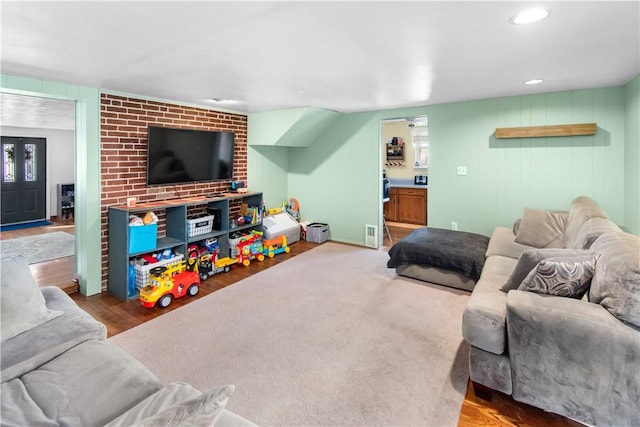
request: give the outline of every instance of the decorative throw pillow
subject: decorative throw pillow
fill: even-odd
[[[563,212],[547,210],[533,209],[526,208],[516,234],[515,242],[537,248],[559,248],[564,247],[564,231],[567,219],[567,213]]]
[[[526,249],[520,256],[517,263],[506,282],[500,289],[504,292],[514,289],[518,289],[522,282],[541,260],[554,257],[571,258],[588,255],[594,255],[594,252],[589,250],[580,250],[552,248],[544,249]]]
[[[540,261],[524,280],[518,289],[528,291],[544,294],[574,298],[579,299],[585,294],[590,284],[595,269],[597,257],[594,255],[580,258],[550,258]]]
[[[613,315],[621,320],[640,327],[640,237],[628,233],[611,231],[603,234],[591,245],[595,252],[599,254],[598,267],[594,275],[589,293],[591,302],[602,305]]]
[[[198,397],[171,407],[155,415],[136,422],[134,426],[145,427],[186,426],[213,426],[224,408],[229,398],[235,389],[233,385],[225,385],[208,390]]]
[[[43,295],[32,276],[29,266],[23,256],[1,259],[1,290],[0,294],[1,332],[1,341],[3,342],[19,334],[64,314],[60,311],[48,309]]]

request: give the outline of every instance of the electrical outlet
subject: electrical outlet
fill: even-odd
[[[457,166],[457,175],[462,176],[467,175],[467,167],[465,166]]]
[[[458,230],[458,226],[457,222],[452,221],[451,224],[451,230],[457,231]]]

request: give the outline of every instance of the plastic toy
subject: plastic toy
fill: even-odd
[[[169,248],[165,249],[164,249],[159,258],[160,259],[164,260],[169,259],[171,259],[173,256],[172,250]]]
[[[199,256],[198,270],[200,278],[203,281],[207,279],[211,276],[220,272],[226,272],[230,271],[230,266],[238,262],[238,260],[230,257],[218,258],[220,249],[216,242],[215,246],[211,246],[214,250],[211,252],[207,252]]]
[[[216,255],[214,258],[211,254],[209,254],[201,258],[199,265],[199,271],[200,279],[203,281],[207,279],[211,276],[218,273],[223,272],[230,272],[231,265],[235,264],[239,261],[234,258],[226,257],[218,259]]]
[[[287,240],[285,235],[281,235],[273,238],[269,239],[263,241],[264,250],[264,254],[270,258],[274,257],[277,254],[290,252],[290,248],[287,244]]]
[[[300,219],[300,215],[299,202],[294,198],[290,198],[290,203],[286,209],[287,212],[295,219],[299,221]]]
[[[185,295],[194,296],[199,293],[200,278],[196,267],[194,271],[188,271],[186,268],[188,262],[184,261],[174,266],[165,266],[152,268],[149,273],[150,275],[149,283],[140,290],[139,298],[142,305],[147,308],[151,308],[157,306],[161,308],[165,308],[169,306],[174,298],[179,298]]]
[[[219,249],[220,247],[217,241],[218,240],[214,238],[210,238],[205,240],[204,244],[208,251],[212,253]]]
[[[259,261],[263,261],[265,257],[263,252],[264,252],[262,241],[263,232],[252,231],[250,235],[242,239],[237,245],[237,252],[238,250],[237,260],[245,266],[249,266],[251,260],[256,259]]]

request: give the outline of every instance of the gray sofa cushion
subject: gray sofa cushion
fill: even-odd
[[[568,214],[549,210],[525,208],[523,216],[515,237],[516,242],[522,244],[538,248],[560,248],[565,246],[564,232]]]
[[[76,346],[47,363],[24,375],[20,378],[30,399],[42,410],[42,414],[48,419],[67,426],[91,426],[104,425],[160,389],[162,385],[156,377],[138,361],[120,349],[104,341],[90,340]],[[2,411],[4,417],[6,409],[3,399]]]
[[[2,383],[0,389],[1,411],[1,418],[2,426],[9,426],[13,427],[26,426],[57,427],[61,424],[51,417],[46,415],[35,401],[31,397],[28,392],[23,383],[18,377],[10,381]]]
[[[582,243],[578,237],[578,232],[581,226],[588,220],[592,218],[601,218],[608,219],[608,215],[600,207],[594,200],[584,196],[579,196],[571,204],[565,230],[565,242],[567,243],[565,247],[575,249],[583,249],[584,247],[579,245]]]
[[[513,258],[517,259],[524,250],[533,248],[532,247],[515,242],[515,235],[512,229],[504,227],[496,227],[493,232],[486,252],[484,257],[488,257],[496,255]]]
[[[575,298],[581,298],[586,293],[595,269],[597,257],[593,255],[576,258],[550,258],[540,261],[524,280],[518,289],[533,292],[551,295]]]
[[[492,256],[486,260],[481,276],[469,299],[463,315],[463,324],[462,328],[463,336],[468,343],[483,350],[496,354],[503,354],[506,349],[506,294],[499,289],[501,283],[504,283],[517,262],[514,258],[499,256]]]
[[[581,257],[587,255],[593,255],[594,251],[590,251],[556,248],[545,248],[543,249],[528,249],[522,252],[514,268],[500,289],[504,292],[514,289],[518,289],[522,282],[527,276],[536,266],[542,260],[553,257],[558,258],[568,258]]]
[[[628,233],[608,232],[600,236],[592,245],[592,249],[599,254],[598,265],[594,274],[589,294],[590,300],[603,306],[619,319],[640,327],[640,237]]]
[[[3,258],[0,263],[1,288],[0,297],[0,313],[1,319],[0,326],[1,330],[0,334],[2,343],[15,336],[62,315],[62,311],[51,310],[47,307],[44,298],[31,274],[29,266],[22,255],[10,258]]]
[[[98,322],[77,306],[73,300],[63,291],[57,287],[43,287],[41,291],[47,306],[51,309],[61,311],[62,315],[37,327],[16,336],[4,342],[1,347],[1,379],[3,383],[18,377],[42,365],[73,347],[87,340],[106,340],[106,329],[104,325]]]

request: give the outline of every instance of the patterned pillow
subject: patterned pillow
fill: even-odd
[[[580,250],[551,248],[545,248],[541,249],[528,249],[522,252],[516,265],[505,283],[500,289],[504,292],[514,289],[518,289],[522,282],[532,270],[534,270],[538,263],[545,259],[552,258],[573,259],[590,255],[595,255],[595,252],[588,250]]]
[[[595,255],[577,258],[550,258],[540,261],[537,265],[526,277],[518,289],[528,291],[544,294],[581,299],[588,289],[596,266],[597,257]]]

